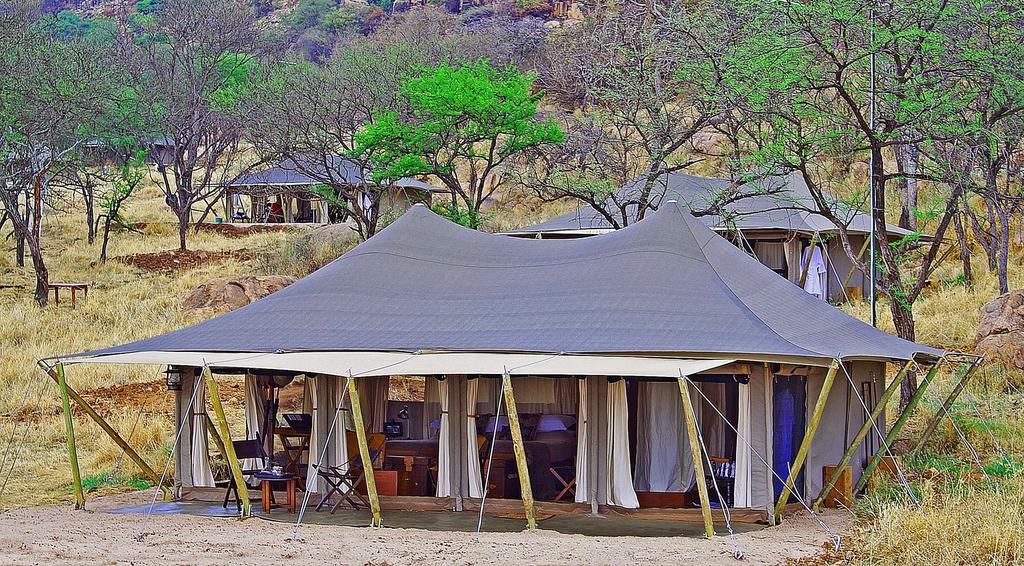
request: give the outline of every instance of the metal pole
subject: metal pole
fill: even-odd
[[[870,295],[871,325],[877,328],[877,271],[876,260],[877,238],[875,217],[879,212],[876,206],[876,165],[873,150],[870,155],[869,170],[870,185],[869,189],[870,211]],[[876,121],[875,70],[875,31],[874,26],[875,14],[874,5],[870,10],[870,104],[869,113],[870,129],[874,131]],[[880,213],[884,214],[884,208]]]

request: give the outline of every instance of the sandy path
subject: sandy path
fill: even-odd
[[[729,537],[718,537],[710,541],[692,538],[591,537],[546,532],[482,535],[478,542],[473,534],[401,529],[377,529],[311,525],[302,526],[301,541],[290,541],[291,526],[257,519],[242,522],[232,519],[185,516],[152,516],[144,543],[135,540],[143,515],[113,515],[96,510],[146,502],[146,495],[137,493],[89,501],[90,511],[76,512],[67,507],[22,508],[0,514],[0,564],[235,564],[270,565],[282,563],[309,564],[405,565],[410,564],[542,564],[559,565],[580,564],[677,563],[700,564],[776,564],[787,559],[817,553],[827,537],[809,517],[793,517],[780,527],[737,535],[737,542],[748,557],[743,563],[733,560]],[[825,519],[834,528],[845,528],[848,522],[841,513],[833,513]]]

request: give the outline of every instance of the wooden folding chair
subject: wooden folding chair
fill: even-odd
[[[315,510],[320,511],[331,499],[335,495],[340,496],[332,506],[329,512],[334,513],[343,502],[347,502],[353,509],[369,508],[369,501],[359,488],[365,483],[367,470],[363,464],[359,452],[355,432],[347,432],[346,441],[349,453],[352,455],[346,463],[340,466],[322,466],[317,469],[317,473],[327,486],[326,490]],[[371,464],[369,468],[369,473],[383,461],[384,450],[386,445],[386,436],[381,433],[368,433],[367,440]]]
[[[266,463],[272,462],[272,458],[267,454],[264,448],[262,439],[257,435],[257,439],[247,440],[237,440],[232,442],[237,459],[241,462],[245,460],[262,460]],[[233,492],[237,509],[241,511],[241,504],[233,474],[229,474],[229,478],[223,504],[225,510]],[[255,468],[244,468],[241,470],[243,478],[246,482],[264,469],[256,466]]]

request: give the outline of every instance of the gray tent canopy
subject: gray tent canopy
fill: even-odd
[[[800,176],[794,173],[786,176],[769,176],[749,183],[762,193],[737,200],[724,207],[736,216],[728,221],[717,215],[706,215],[699,218],[705,225],[719,232],[734,229],[743,231],[762,230],[783,230],[810,235],[816,233],[830,233],[836,230],[835,224],[823,216],[799,208],[814,208],[810,190]],[[734,184],[731,180],[702,177],[676,172],[659,178],[657,193],[664,192],[664,200],[676,200],[694,210],[705,209]],[[571,235],[589,235],[607,232],[614,229],[605,217],[588,205],[536,225],[509,232],[509,235],[528,236],[538,234]],[[870,230],[870,216],[837,201],[833,207],[835,213],[852,234],[867,234]],[[891,236],[904,236],[912,233],[898,226],[886,225]],[[636,179],[618,191],[626,196],[644,180]],[[634,221],[637,211],[635,205],[626,212],[630,224]]]
[[[471,373],[488,373],[472,362],[492,355],[489,365],[519,355],[536,375],[544,364],[558,363],[549,373],[582,375],[573,361],[606,362],[615,370],[606,374],[672,375],[673,359],[741,359],[828,365],[834,360],[935,360],[944,352],[900,339],[874,328],[801,291],[713,232],[673,201],[633,226],[597,237],[567,240],[539,240],[511,238],[465,229],[417,205],[389,227],[330,264],[285,289],[242,308],[183,329],[133,343],[69,356],[61,361],[235,366],[312,371],[340,375],[357,366],[363,375],[426,372],[432,365],[406,366],[412,358],[436,355]],[[452,366],[436,361],[437,373],[456,373]]]
[[[363,176],[357,163],[343,156],[331,156],[323,163],[308,159],[284,159],[278,164],[257,172],[240,176],[227,183],[228,187],[239,189],[258,187],[275,187],[288,188],[313,186],[330,180],[335,183],[357,185],[368,182]],[[411,178],[401,178],[394,183],[395,187],[434,192],[441,192],[445,189]]]

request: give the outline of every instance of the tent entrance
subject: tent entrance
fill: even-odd
[[[641,508],[694,508],[699,505],[694,467],[686,434],[683,409],[677,382],[638,380],[630,390],[630,427],[634,485]],[[733,428],[738,426],[739,406],[739,385],[731,375],[702,374],[692,386],[701,389],[690,394],[703,443],[711,460],[711,465],[701,456],[705,477],[714,508],[720,507],[712,481],[716,482],[727,506],[734,506],[737,437]],[[728,424],[721,419],[724,414]]]
[[[784,480],[778,478],[787,478],[804,435],[806,427],[806,413],[807,377],[794,375],[792,376],[775,376],[773,384],[773,404],[772,408],[773,422],[772,440],[773,444],[774,493],[782,493]],[[790,497],[790,503],[798,500],[796,494],[802,495],[804,490],[804,473],[802,469],[796,481],[794,492]]]

